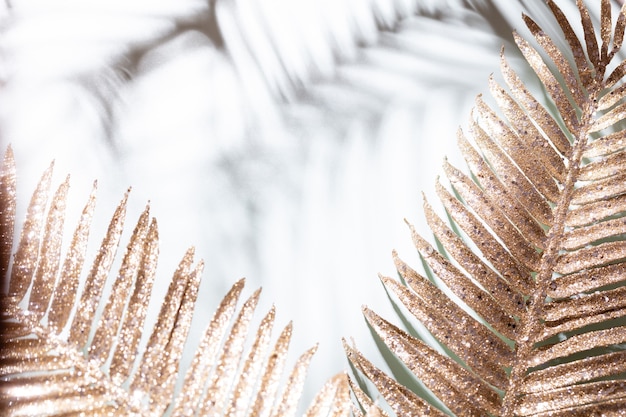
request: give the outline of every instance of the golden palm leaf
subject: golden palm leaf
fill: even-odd
[[[284,373],[292,323],[286,326],[272,345],[271,338],[275,312],[273,306],[255,330],[251,324],[261,290],[256,291],[236,310],[244,285],[244,279],[237,281],[226,295],[206,330],[189,368],[185,372],[180,363],[195,305],[203,262],[194,263],[193,248],[186,253],[174,275],[153,328],[144,346],[142,336],[147,327],[145,321],[158,259],[158,233],[156,220],[150,218],[148,206],[138,220],[116,274],[111,274],[117,249],[122,236],[128,192],[118,206],[88,274],[83,276],[90,225],[95,204],[95,190],[89,198],[63,260],[61,254],[68,180],[61,184],[48,203],[52,173],[52,165],[43,175],[32,197],[18,247],[11,262],[16,206],[16,168],[10,147],[6,153],[0,182],[2,275],[11,277],[2,294],[0,372],[0,409],[8,416],[132,415],[213,416],[291,416],[295,414],[307,369],[315,347],[301,355],[289,375]],[[350,412],[349,391],[345,374],[338,374],[324,386],[307,412],[307,416],[346,415]],[[111,295],[104,297],[106,287]],[[176,389],[179,378],[183,384]]]
[[[626,62],[617,60],[626,27],[625,7],[613,22],[609,0],[600,0],[601,23],[597,34],[586,4],[578,0],[582,38],[554,1],[547,1],[564,38],[551,37],[528,16],[523,17],[536,45],[514,33],[516,44],[540,81],[547,99],[531,92],[502,54],[501,69],[504,86],[493,77],[488,82],[494,106],[479,96],[466,132],[459,131],[458,144],[470,171],[468,175],[445,161],[444,169],[453,191],[437,183],[437,192],[451,221],[445,223],[426,200],[424,204],[425,216],[439,246],[438,250],[409,226],[429,280],[393,254],[401,281],[381,276],[385,288],[428,330],[435,343],[428,343],[388,321],[366,307],[364,313],[370,327],[426,389],[421,397],[379,370],[353,346],[343,344],[358,377],[363,376],[373,384],[389,406],[397,415],[512,416],[605,416],[626,414],[626,217],[626,130],[623,122],[626,111]],[[355,383],[352,391],[364,410],[373,404]]]

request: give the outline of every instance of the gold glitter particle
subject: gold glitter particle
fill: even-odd
[[[534,49],[531,45],[518,34],[514,32],[514,38],[517,45],[529,64],[538,76],[557,107],[562,119],[569,131],[574,132],[578,131],[579,125],[578,119],[576,116],[576,111],[558,80],[543,60],[538,51]],[[572,84],[576,82],[570,79],[568,84]]]
[[[470,279],[458,270],[453,264],[440,254],[422,238],[417,233],[412,233],[413,241],[415,246],[433,273],[437,275],[453,293],[454,293],[466,304],[487,322],[491,324],[500,332],[511,339],[515,339],[515,319],[509,315],[483,291]]]
[[[114,342],[117,338],[117,335],[120,327],[123,312],[142,258],[143,243],[148,226],[148,221],[149,213],[147,208],[142,214],[133,232],[120,268],[117,278],[113,283],[111,294],[98,321],[94,336],[90,344],[88,353],[90,360],[94,360],[103,363],[107,360]]]
[[[572,95],[577,106],[582,108],[586,100],[584,93],[578,81],[573,69],[568,61],[550,38],[529,16],[524,15],[523,19],[527,26],[538,43],[556,65],[561,76],[565,82],[569,91]],[[556,100],[561,101],[567,101],[567,98],[561,96]],[[526,56],[527,60],[535,59],[535,56],[532,57]],[[533,69],[538,70],[533,64]]]
[[[242,279],[235,283],[222,301],[209,325],[206,330],[198,349],[195,354],[191,365],[186,374],[182,391],[177,400],[175,410],[175,415],[181,415],[188,416],[194,414],[196,408],[199,404],[204,387],[215,361],[217,361],[216,355],[219,350],[220,343],[226,332],[232,316],[235,310],[237,302],[243,289],[245,281]]]
[[[592,224],[591,225],[575,229],[564,233],[562,244],[562,249],[571,250],[583,247],[608,238],[616,237],[621,234],[623,234],[626,229],[626,218],[618,218]]]
[[[371,400],[361,388],[357,385],[351,377],[348,380],[350,388],[356,399],[357,404],[361,406],[365,410],[367,410],[367,416],[370,417],[383,417],[381,416],[387,417],[388,415],[385,411],[380,408],[375,402]],[[360,411],[357,413],[353,412],[356,415],[364,415]]]
[[[263,359],[267,356],[275,317],[275,308],[272,307],[260,324],[254,341],[241,371],[239,377],[234,393],[227,408],[228,414],[234,417],[240,416],[244,416],[247,409],[257,381],[262,371]]]
[[[304,384],[304,380],[308,366],[313,356],[317,349],[317,346],[311,348],[300,356],[290,373],[287,379],[286,385],[282,394],[281,399],[273,412],[273,415],[282,416],[292,416],[297,408],[298,400],[302,392]]]
[[[292,333],[292,323],[290,322],[282,331],[276,342],[273,350],[268,359],[264,374],[261,379],[261,383],[249,415],[254,416],[260,416],[264,417],[269,416],[272,410],[274,399],[277,395],[279,387],[279,382],[285,366],[286,357]]]
[[[501,72],[506,83],[510,89],[511,95],[514,98],[522,105],[523,109],[541,129],[556,148],[562,155],[568,155],[571,149],[571,143],[554,118],[537,100],[530,92],[519,77],[508,64],[502,52],[501,54]]]
[[[483,101],[481,96],[477,96],[474,111],[480,122],[480,126],[489,137],[493,138],[506,154],[517,166],[534,187],[549,201],[555,201],[559,195],[559,190],[557,184],[543,164],[533,163],[533,156],[535,152],[530,143],[526,144],[522,141],[510,126],[497,116],[495,112]]]
[[[227,339],[226,346],[217,364],[206,391],[204,395],[204,404],[201,413],[207,416],[216,416],[221,414],[223,409],[226,405],[227,397],[230,386],[234,383],[233,379],[239,363],[239,359],[243,351],[243,345],[247,335],[247,329],[259,299],[260,293],[258,289],[244,304],[237,318],[236,318],[231,331]]]
[[[491,413],[497,413],[500,407],[500,399],[497,392],[475,375],[450,358],[439,354],[433,349],[420,340],[409,335],[405,332],[386,321],[365,307],[364,314],[371,326],[386,344],[394,353],[412,372],[416,376],[455,413],[465,410],[472,414],[480,414],[481,410]]]

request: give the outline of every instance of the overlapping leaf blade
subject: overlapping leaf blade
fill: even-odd
[[[585,3],[577,1],[584,40],[578,40],[572,25],[554,1],[547,1],[571,50],[559,50],[553,39],[528,16],[522,17],[534,38],[532,43],[514,33],[515,42],[541,82],[547,98],[535,98],[502,55],[502,87],[492,76],[488,86],[497,107],[492,108],[479,96],[466,132],[459,131],[459,146],[470,170],[467,174],[446,162],[443,167],[453,191],[437,183],[437,193],[452,222],[449,227],[426,201],[424,207],[427,220],[442,254],[412,229],[414,243],[429,274],[437,276],[437,284],[419,274],[394,255],[402,282],[382,276],[384,285],[449,353],[441,353],[365,308],[365,318],[387,346],[455,416],[614,415],[626,404],[623,380],[626,375],[625,359],[626,273],[626,170],[624,63],[615,62],[624,37],[625,7],[613,23],[609,0],[600,0],[600,26],[595,28]],[[345,347],[354,367],[372,381],[392,409],[398,413],[406,400],[400,389],[389,389],[389,378],[364,360],[353,347]],[[429,354],[416,354],[422,349],[430,349]]]
[[[95,187],[87,202],[63,261],[61,254],[69,180],[63,182],[48,203],[52,176],[52,165],[44,174],[31,200],[20,241],[12,263],[8,260],[12,251],[16,190],[15,162],[10,147],[6,153],[1,179],[2,273],[10,276],[7,293],[1,295],[0,374],[0,407],[8,416],[59,415],[294,416],[300,398],[307,369],[315,348],[303,353],[289,374],[283,374],[291,333],[291,323],[282,331],[272,350],[270,345],[275,313],[273,307],[256,330],[251,324],[260,294],[259,289],[244,303],[235,317],[238,302],[244,286],[244,280],[237,281],[224,299],[209,324],[179,393],[175,394],[175,384],[184,371],[180,365],[198,294],[203,262],[195,263],[193,248],[186,253],[174,275],[151,334],[142,343],[142,337],[148,326],[146,318],[158,260],[158,228],[147,207],[141,215],[128,243],[117,274],[112,278],[111,271],[122,235],[129,192],[125,194],[117,208],[87,276],[83,278],[83,267],[95,201]],[[329,381],[307,413],[308,417],[345,416],[349,411],[349,385],[345,375],[341,374]],[[246,342],[251,334],[256,336],[249,347]],[[77,292],[83,279],[82,294]]]

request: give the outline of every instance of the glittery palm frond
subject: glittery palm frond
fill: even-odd
[[[364,315],[374,332],[425,388],[422,397],[378,369],[353,346],[343,344],[356,376],[370,381],[387,404],[396,415],[515,416],[625,415],[626,399],[626,148],[624,116],[626,111],[626,63],[617,59],[626,27],[625,7],[612,22],[610,0],[601,0],[601,23],[597,34],[585,3],[578,1],[582,37],[554,1],[547,0],[564,38],[549,37],[529,16],[522,16],[537,46],[515,33],[516,44],[541,82],[546,98],[530,92],[530,84],[520,78],[502,54],[501,67],[503,85],[492,76],[488,85],[495,106],[479,95],[468,128],[459,131],[458,144],[470,171],[465,173],[445,161],[444,169],[453,191],[437,183],[437,192],[450,220],[446,223],[426,200],[424,214],[437,242],[438,250],[409,226],[429,280],[393,254],[400,280],[381,276],[385,288],[410,315],[405,316],[406,331],[364,307]],[[351,388],[364,410],[372,406],[366,385]],[[408,319],[412,314],[429,331],[420,338]]]
[[[158,256],[157,222],[149,217],[149,207],[140,215],[116,274],[111,273],[123,230],[128,192],[117,208],[88,274],[83,273],[92,216],[95,204],[95,187],[85,206],[66,254],[62,257],[64,219],[69,180],[63,182],[49,200],[52,165],[43,175],[30,203],[19,243],[11,261],[16,209],[16,170],[11,148],[6,151],[0,184],[1,272],[10,278],[2,294],[0,370],[0,409],[8,416],[132,415],[213,416],[291,416],[295,414],[307,369],[315,347],[301,355],[290,374],[284,373],[291,334],[291,322],[272,345],[271,338],[275,312],[273,306],[255,330],[250,326],[261,291],[256,291],[236,310],[244,285],[244,280],[237,281],[224,298],[210,322],[188,369],[182,369],[180,364],[197,297],[203,262],[194,263],[193,249],[187,252],[176,270],[147,343],[141,344]],[[350,411],[349,388],[345,374],[338,374],[324,386],[307,412],[307,416],[347,415]],[[183,381],[180,389],[175,388],[179,378]],[[103,296],[108,285],[110,296]]]

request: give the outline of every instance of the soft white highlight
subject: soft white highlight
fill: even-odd
[[[352,337],[371,358],[377,353],[360,311],[363,303],[383,315],[393,313],[376,274],[395,275],[390,253],[394,247],[411,266],[419,265],[404,218],[412,222],[427,237],[431,235],[421,221],[422,189],[435,206],[433,184],[445,154],[454,165],[462,164],[455,150],[456,129],[466,121],[476,93],[486,92],[487,76],[498,71],[501,44],[515,63],[516,57],[509,38],[512,20],[519,31],[521,11],[528,8],[539,18],[544,1],[478,1],[290,0],[214,2],[187,1],[65,1],[23,1],[2,12],[2,95],[0,105],[0,137],[3,147],[11,142],[17,158],[22,210],[42,170],[55,158],[57,178],[72,174],[69,228],[73,226],[94,179],[99,179],[98,225],[92,236],[92,254],[99,243],[110,214],[128,186],[133,186],[127,229],[131,227],[148,199],[158,220],[161,239],[161,258],[155,291],[157,298],[165,292],[169,277],[188,246],[194,245],[206,264],[194,327],[196,340],[225,291],[240,277],[247,277],[247,291],[263,286],[259,317],[274,303],[279,325],[294,320],[293,358],[319,341],[320,345],[309,374],[304,405],[331,375],[347,367],[339,340]],[[563,6],[568,14],[575,5]]]

